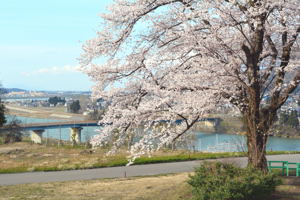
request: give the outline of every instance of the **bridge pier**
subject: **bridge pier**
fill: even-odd
[[[81,143],[81,132],[82,128],[80,127],[74,127],[70,128],[70,139],[74,146],[75,143],[76,144]]]
[[[37,144],[41,144],[42,142],[42,135],[44,131],[45,130],[32,130],[30,135],[31,141],[32,141]]]

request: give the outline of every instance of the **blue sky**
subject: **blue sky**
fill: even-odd
[[[1,28],[0,35],[0,81],[4,87],[15,87],[33,90],[90,90],[92,83],[86,75],[75,70],[78,65],[78,59],[82,51],[81,47],[84,41],[92,38],[96,35],[96,31],[100,29],[100,20],[99,13],[105,12],[105,8],[112,0],[25,0],[2,0],[0,6],[0,24]]]

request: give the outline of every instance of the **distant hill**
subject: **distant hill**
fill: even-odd
[[[4,88],[0,88],[0,96],[2,94],[6,94],[7,92],[8,91]]]
[[[26,92],[27,90],[16,88],[4,88],[4,91],[5,89],[7,93],[12,92]]]
[[[58,91],[52,90],[54,91],[44,90],[28,90],[17,88],[0,88],[0,94],[4,94],[12,92],[31,92],[29,91],[41,92],[49,94],[83,94],[90,95],[91,93],[91,91]]]

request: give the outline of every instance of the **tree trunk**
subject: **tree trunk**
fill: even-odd
[[[263,131],[258,129],[258,122],[255,120],[251,120],[251,117],[250,120],[248,115],[246,124],[248,125],[247,128],[247,138],[248,158],[248,166],[267,172],[267,168],[266,149],[266,145],[268,136],[267,132],[269,131],[266,129]]]
[[[247,137],[248,157],[248,166],[250,166],[259,169],[263,171],[267,171],[267,167],[266,150],[266,140],[260,135],[256,135],[252,133],[247,133]]]

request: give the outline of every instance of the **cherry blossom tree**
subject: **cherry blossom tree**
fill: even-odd
[[[98,135],[91,140],[94,146],[107,144],[112,138],[118,138],[114,143],[116,148],[125,142],[128,134],[142,126],[144,133],[139,141],[132,145],[131,151],[133,155],[138,156],[144,153],[150,153],[165,144],[169,144],[186,134],[195,123],[210,113],[217,112],[224,104],[231,104],[239,111],[245,120],[245,124],[247,128],[248,164],[262,170],[266,170],[266,144],[268,137],[268,133],[276,117],[276,112],[286,101],[300,83],[299,50],[300,14],[299,0],[114,0],[107,12],[101,15],[103,23],[95,38],[87,41],[83,47],[83,53],[80,60],[84,70],[95,83],[93,94],[95,98],[102,98],[111,103],[101,122],[106,124]],[[264,97],[270,97],[268,103],[264,102]]]

